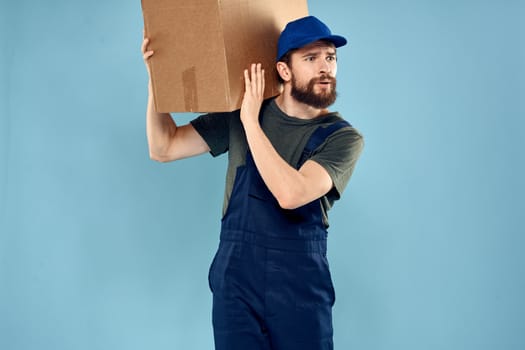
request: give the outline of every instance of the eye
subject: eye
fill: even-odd
[[[314,61],[315,60],[315,56],[307,56],[306,58],[305,56],[305,61],[310,62]]]
[[[331,62],[333,61],[337,61],[337,60],[336,56],[329,56],[328,55],[327,60]]]

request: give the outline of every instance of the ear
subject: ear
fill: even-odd
[[[279,75],[282,79],[283,81],[287,82],[291,80],[291,71],[288,65],[285,63],[281,61],[280,61],[276,63],[276,68]]]

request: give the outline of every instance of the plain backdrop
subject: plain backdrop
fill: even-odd
[[[525,350],[524,163],[525,139],[525,2],[516,0],[401,0],[385,1],[309,0],[309,10],[349,40],[349,45],[339,50],[338,101],[334,107],[363,133],[367,144],[344,196],[331,213],[329,256],[337,297],[334,313],[336,349],[383,350]],[[205,156],[164,165],[149,160],[145,132],[147,76],[140,52],[143,26],[140,1],[2,0],[0,11],[0,349],[12,350],[212,349],[211,300],[206,273],[217,246],[227,157]],[[179,124],[191,120],[195,115],[174,115]]]

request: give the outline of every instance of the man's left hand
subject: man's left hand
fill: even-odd
[[[258,123],[258,119],[261,106],[264,99],[265,80],[264,75],[265,72],[260,63],[251,65],[251,73],[247,68],[244,72],[245,84],[245,92],[241,107],[241,115],[240,113],[241,120],[245,128],[252,123]]]

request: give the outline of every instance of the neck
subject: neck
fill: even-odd
[[[286,114],[300,119],[313,119],[330,112],[326,109],[318,109],[300,102],[299,102],[291,96],[289,92],[285,89],[280,95],[275,98],[276,105]]]

